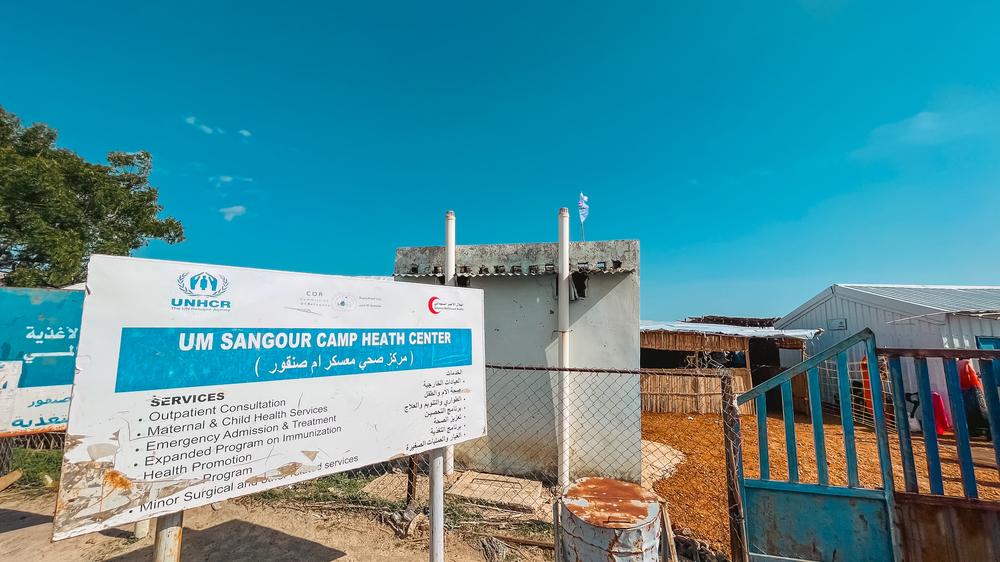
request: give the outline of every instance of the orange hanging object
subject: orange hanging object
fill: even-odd
[[[976,387],[982,388],[982,383],[978,374],[973,367],[970,360],[964,359],[959,361],[958,369],[960,386],[961,390],[965,390]]]
[[[862,380],[864,396],[864,407],[867,414],[874,416],[871,389],[870,374],[869,376],[867,356],[866,354],[862,359],[861,364]]]

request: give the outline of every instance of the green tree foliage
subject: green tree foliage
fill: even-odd
[[[153,160],[148,152],[109,152],[107,165],[90,163],[70,150],[55,147],[57,132],[41,123],[23,127],[17,117],[0,107],[0,264],[1,284],[12,286],[63,286],[84,280],[86,273],[86,263],[92,253],[126,255],[156,238],[171,244],[184,240],[182,224],[172,217],[157,218],[162,209],[157,200],[157,190],[148,183]]]

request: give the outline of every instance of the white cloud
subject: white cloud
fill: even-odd
[[[249,130],[244,129],[240,129],[238,132],[241,136],[245,137],[249,137],[253,135],[252,134]]]
[[[223,218],[225,221],[230,222],[236,217],[243,216],[246,212],[246,207],[242,205],[237,205],[229,207],[221,208],[220,207],[219,212],[223,214]]]
[[[254,179],[246,176],[235,176],[221,175],[219,176],[212,176],[207,180],[215,185],[215,187],[221,187],[224,185],[230,185],[240,183],[253,183]]]
[[[986,102],[950,109],[922,111],[898,121],[882,125],[871,131],[864,146],[852,152],[850,156],[865,160],[896,156],[905,152],[921,148],[940,146],[976,136],[995,133],[1000,127],[1000,104],[993,102]]]
[[[250,177],[226,175],[220,175],[218,176],[213,176],[208,178],[208,182],[214,183],[216,187],[220,187],[224,184],[247,183],[254,183],[254,178]]]
[[[211,126],[198,119],[198,118],[192,115],[185,118],[184,120],[186,124],[196,128],[202,132],[209,135],[216,134],[224,135],[226,131],[218,127]]]

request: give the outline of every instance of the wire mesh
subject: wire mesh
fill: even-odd
[[[657,494],[668,505],[680,553],[694,559],[727,559],[729,535],[726,465],[720,377],[725,371],[708,365],[682,370],[575,369],[565,373],[566,403],[561,404],[560,382],[564,372],[550,367],[491,365],[486,370],[488,436],[454,446],[454,472],[445,478],[446,525],[450,530],[497,533],[552,542],[552,501],[558,497],[559,445],[561,441],[561,411],[567,414],[570,479],[597,476],[632,481]],[[395,529],[401,537],[425,533],[428,496],[428,463],[426,454],[392,460],[258,494],[240,501],[283,503],[320,511],[365,510]],[[63,434],[41,434],[0,441],[16,447],[61,448]]]
[[[634,482],[662,498],[668,505],[681,553],[708,559],[727,559],[729,533],[723,421],[719,381],[723,370],[704,367],[686,372],[674,370],[574,369],[565,373],[570,480],[591,476],[609,477]],[[558,480],[562,406],[560,382],[564,372],[552,367],[490,365],[486,374],[488,436],[454,446],[454,472],[445,478],[446,525],[453,530],[488,531],[552,541],[552,503],[559,495]],[[427,456],[419,454],[261,494],[267,498],[288,500],[322,509],[374,509],[402,535],[427,510]],[[661,412],[642,411],[651,396],[642,390],[649,377],[669,377],[677,384],[673,402],[661,386],[657,394]],[[669,411],[663,404],[673,404],[677,411]]]
[[[23,449],[44,450],[62,449],[65,436],[65,432],[49,432],[9,437],[0,437],[0,476],[12,470],[14,461],[14,451],[19,448]]]
[[[14,448],[13,440],[9,438],[0,438],[0,476],[4,475],[11,471],[13,467],[13,452]]]
[[[866,362],[859,360],[847,362],[851,393],[848,399],[855,424],[874,429],[875,422]],[[819,364],[818,369],[822,406],[825,414],[837,417],[841,415],[840,404],[841,398],[838,386],[838,367],[835,358]],[[891,432],[896,430],[892,391],[886,357],[879,357],[879,370],[883,391],[885,407],[886,422]]]

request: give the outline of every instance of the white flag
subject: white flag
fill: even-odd
[[[582,224],[587,218],[589,214],[589,206],[587,202],[589,198],[581,192],[578,204],[579,216]]]

